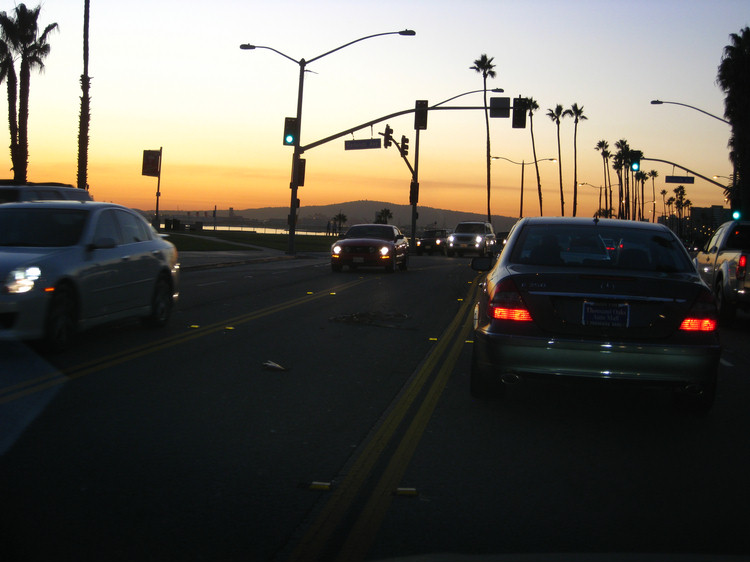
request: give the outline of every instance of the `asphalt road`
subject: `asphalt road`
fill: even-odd
[[[466,259],[414,256],[409,271],[386,274],[378,271],[332,274],[325,259],[301,259],[184,271],[181,302],[168,328],[154,331],[127,322],[83,334],[74,349],[59,357],[41,357],[27,346],[2,344],[0,370],[0,560],[375,560],[430,553],[474,554],[541,553],[687,553],[750,556],[748,407],[748,316],[723,331],[724,349],[716,407],[705,419],[676,412],[667,393],[629,388],[522,385],[512,387],[500,403],[473,401],[467,392],[473,274]]]

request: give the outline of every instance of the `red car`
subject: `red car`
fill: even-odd
[[[361,224],[350,227],[341,239],[336,241],[331,248],[331,267],[334,272],[339,271],[346,265],[352,270],[358,267],[384,267],[386,271],[391,272],[395,271],[396,267],[403,271],[407,269],[409,245],[407,240],[403,234],[396,226],[385,224]]]

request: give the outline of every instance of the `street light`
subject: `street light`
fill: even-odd
[[[270,50],[295,63],[299,66],[299,78],[296,119],[296,137],[293,144],[294,148],[292,160],[290,185],[291,193],[290,213],[288,218],[289,228],[289,239],[288,254],[295,255],[294,242],[296,223],[296,214],[298,207],[297,193],[301,177],[301,157],[300,143],[302,119],[302,105],[305,70],[307,65],[317,60],[351,45],[371,38],[388,35],[413,36],[417,34],[414,30],[404,29],[406,30],[381,33],[366,36],[349,42],[308,60],[302,59],[297,60],[271,47],[248,44],[241,44],[239,49],[246,50],[265,49]]]
[[[508,158],[504,157],[498,157],[494,156],[490,159],[495,160],[499,159],[507,161],[513,164],[521,166],[521,180],[520,203],[519,218],[523,218],[523,205],[524,183],[524,172],[526,164],[533,164],[544,161],[548,161],[557,162],[557,158],[548,158],[538,159],[534,161],[528,163],[524,161],[520,162],[516,162]]]
[[[678,105],[690,108],[723,122],[730,125],[729,121],[703,110],[698,108],[691,105],[686,104],[678,102],[657,100],[651,100],[651,105],[671,104]]]

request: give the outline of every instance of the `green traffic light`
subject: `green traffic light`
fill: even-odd
[[[732,212],[732,216],[733,220],[737,220],[741,219],[741,214],[740,210],[735,210]]]
[[[285,144],[289,145],[293,145],[294,143],[294,136],[290,134],[289,134],[285,136],[284,140]]]
[[[640,169],[640,161],[633,161],[631,164],[631,171],[639,171]]]

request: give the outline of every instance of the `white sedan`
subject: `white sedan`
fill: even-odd
[[[122,206],[104,202],[49,201],[0,204],[0,339],[42,340],[49,351],[61,351],[66,348],[77,331],[107,322],[133,317],[141,318],[148,325],[161,326],[166,324],[178,295],[179,267],[176,248],[155,231],[139,213]]]

